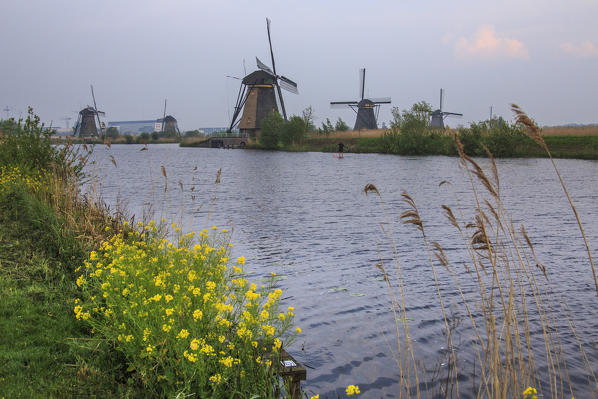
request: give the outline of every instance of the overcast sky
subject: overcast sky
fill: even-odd
[[[164,98],[168,98],[168,113],[176,117],[182,130],[228,125],[240,82],[225,75],[242,76],[244,59],[248,73],[256,69],[255,56],[270,65],[265,18],[270,17],[277,72],[297,81],[300,95],[285,94],[288,114],[299,114],[307,106],[313,106],[318,126],[327,116],[334,121],[340,116],[352,126],[355,114],[350,110],[331,109],[328,102],[354,100],[358,97],[358,68],[366,67],[366,95],[376,97],[392,96],[392,105],[404,109],[423,99],[437,108],[440,87],[445,89],[445,110],[464,113],[462,118],[446,120],[452,126],[487,119],[491,105],[495,113],[510,119],[509,103],[518,103],[541,125],[598,122],[598,0],[415,1],[411,0],[377,1],[328,0],[276,1],[176,1],[0,0],[0,105],[2,117],[22,115],[30,104],[43,121],[64,127],[68,116],[72,126],[80,109],[92,103],[89,85],[93,83],[98,107],[106,113],[105,121],[151,119],[162,117]],[[390,106],[381,107],[379,122],[391,120]]]

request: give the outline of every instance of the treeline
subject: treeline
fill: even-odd
[[[457,155],[457,149],[455,144],[454,135],[458,136],[464,147],[465,153],[470,156],[486,156],[489,150],[495,157],[509,157],[526,156],[535,145],[533,141],[525,134],[520,126],[507,122],[501,117],[473,123],[468,128],[462,127],[456,130],[449,129],[445,130],[431,128],[430,121],[431,106],[425,102],[420,102],[413,105],[410,109],[401,111],[397,108],[393,108],[393,118],[390,129],[379,140],[379,152],[406,155]]]

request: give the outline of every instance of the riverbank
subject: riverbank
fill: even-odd
[[[0,139],[0,296],[0,336],[0,397],[164,397],[191,396],[216,398],[247,397],[280,398],[280,392],[290,393],[288,381],[277,378],[282,369],[279,361],[284,349],[301,331],[300,327],[293,330],[294,308],[283,310],[279,303],[283,291],[274,287],[275,273],[259,288],[245,278],[243,256],[230,261],[229,231],[213,227],[208,231],[182,233],[177,225],[167,225],[166,220],[130,225],[121,214],[114,215],[95,197],[81,196],[79,189],[85,165],[91,153],[70,145],[55,147],[31,110],[27,119]]]
[[[343,142],[345,153],[373,153],[403,155],[433,155],[458,156],[458,152],[452,137],[447,134],[431,134],[420,137],[417,149],[411,146],[406,148],[397,143],[400,139],[389,134],[386,136],[374,137],[376,136],[365,137],[342,135],[328,137],[316,136],[309,136],[300,144],[294,144],[287,146],[281,146],[279,150],[293,152],[338,152],[338,143]],[[583,136],[544,136],[544,140],[554,158],[586,159],[593,160],[598,159],[598,136],[591,135]],[[490,146],[491,152],[498,158],[506,157],[515,158],[548,158],[547,152],[530,140],[523,138],[519,143],[510,143],[506,146]],[[479,141],[474,151],[469,153],[473,156],[487,156]],[[259,144],[253,142],[247,148],[260,149]]]

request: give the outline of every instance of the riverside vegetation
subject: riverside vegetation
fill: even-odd
[[[257,143],[251,148],[274,149],[289,151],[313,151],[336,152],[340,141],[344,143],[347,152],[360,153],[376,153],[406,155],[435,155],[458,156],[459,152],[452,136],[457,135],[463,146],[464,154],[475,157],[486,157],[488,149],[495,157],[547,157],[546,153],[529,138],[518,124],[512,124],[499,117],[471,124],[468,128],[440,130],[430,128],[429,122],[432,109],[428,103],[422,101],[413,105],[410,109],[401,111],[396,107],[392,109],[393,117],[389,128],[378,137],[360,137],[357,131],[350,135],[339,133],[347,130],[346,124],[339,118],[335,126],[328,120],[322,123],[322,128],[316,129],[312,120],[312,112],[309,108],[304,111],[302,116],[293,116],[285,122],[277,112],[273,112],[262,121],[261,134]],[[570,131],[568,135],[543,137],[554,158],[598,159],[598,135],[589,135],[575,136]]]
[[[0,304],[0,362],[0,397],[165,397],[264,398],[286,396],[285,383],[276,374],[278,359],[283,343],[288,344],[302,330],[293,328],[294,308],[280,309],[281,290],[274,287],[276,276],[272,276],[268,284],[259,287],[244,278],[244,258],[229,260],[228,231],[215,228],[198,233],[184,233],[174,224],[169,232],[164,222],[131,225],[121,216],[112,214],[97,200],[81,195],[79,185],[85,177],[82,171],[90,155],[85,146],[52,146],[48,132],[30,109],[27,119],[4,129],[0,141],[0,289],[3,300]],[[168,234],[177,238],[167,241]]]
[[[376,266],[384,275],[395,320],[396,352],[401,397],[421,397],[431,393],[437,397],[458,397],[465,392],[472,397],[495,398],[536,397],[567,398],[596,396],[598,384],[594,367],[575,328],[575,321],[566,302],[556,293],[558,282],[550,279],[551,269],[536,257],[533,244],[523,225],[516,227],[504,207],[497,167],[491,153],[489,170],[485,170],[472,158],[465,153],[465,145],[455,133],[455,144],[459,153],[460,163],[471,185],[474,207],[468,218],[447,205],[442,206],[447,223],[454,227],[463,241],[459,246],[469,254],[467,261],[452,262],[442,246],[433,239],[414,199],[406,192],[401,193],[405,211],[401,215],[402,223],[417,229],[421,235],[423,250],[427,254],[429,269],[420,271],[434,281],[446,345],[440,360],[445,367],[431,371],[418,361],[409,329],[409,304],[405,301],[409,288],[404,282],[404,266],[399,258],[398,244],[391,225],[388,221],[383,224],[383,229],[393,248],[394,264],[387,264],[381,259]],[[552,159],[551,153],[537,127],[519,107],[513,105],[518,127]],[[594,262],[580,218],[558,169],[553,159],[554,170],[568,200],[585,245],[589,268],[597,295],[598,283]],[[386,205],[378,188],[370,184],[364,188],[366,194],[374,194],[386,215]],[[573,384],[568,366],[579,363],[585,377]],[[462,301],[456,308],[448,303],[447,280]],[[564,350],[563,342],[576,342],[579,353]],[[455,342],[462,332],[467,336],[465,347]],[[464,352],[474,357],[473,364],[460,358]],[[473,381],[466,383],[460,376],[473,376]],[[450,182],[441,182],[441,186],[450,188]],[[461,198],[455,194],[457,208]],[[430,381],[430,374],[434,374],[433,383],[421,381]]]

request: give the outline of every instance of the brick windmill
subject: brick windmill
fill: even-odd
[[[75,136],[84,137],[98,137],[98,126],[102,135],[103,135],[103,130],[104,124],[100,120],[100,115],[105,116],[104,112],[98,110],[92,85],[91,87],[91,91],[94,107],[88,106],[80,111],[75,127]],[[96,124],[96,118],[97,120],[97,127]]]
[[[295,94],[298,94],[297,84],[284,76],[277,74],[272,47],[270,28],[270,20],[266,17],[268,38],[272,63],[272,69],[262,62],[256,57],[258,70],[251,73],[242,79],[233,115],[230,126],[228,130],[230,132],[238,124],[241,134],[245,134],[251,137],[256,137],[259,133],[261,126],[261,120],[266,116],[273,111],[278,111],[277,96],[282,111],[283,119],[287,119],[286,111],[281,88]],[[243,110],[241,118],[237,119]]]
[[[359,92],[360,100],[354,101],[338,101],[330,103],[332,108],[343,108],[350,107],[356,114],[356,120],[353,130],[368,129],[377,129],[377,120],[380,104],[391,104],[391,97],[377,98],[365,98],[365,67],[359,70]]]

